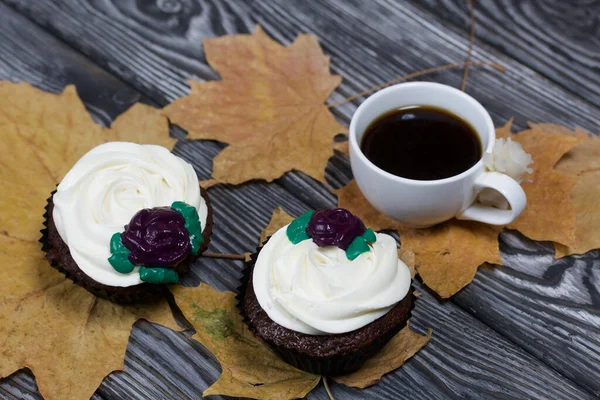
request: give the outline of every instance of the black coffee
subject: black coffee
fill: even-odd
[[[361,143],[361,150],[371,162],[380,168],[396,176],[417,180],[434,180],[446,178],[462,173],[477,163],[482,156],[482,147],[476,131],[468,122],[446,110],[430,106],[412,106],[394,110],[380,116],[367,127]]]

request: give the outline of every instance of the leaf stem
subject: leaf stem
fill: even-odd
[[[449,64],[418,71],[412,73],[378,85],[334,103],[327,104],[328,108],[336,107],[378,90],[397,83],[431,73],[456,68],[471,66],[489,66],[497,69],[500,71],[505,71],[504,67],[496,63],[488,62],[472,62],[468,62]]]
[[[323,376],[322,378],[324,385],[326,391],[330,400],[335,400],[330,389],[328,384],[327,377]]]
[[[202,257],[213,258],[225,259],[240,260],[244,260],[246,255],[242,254],[232,254],[220,253],[204,252],[203,254],[202,252]]]

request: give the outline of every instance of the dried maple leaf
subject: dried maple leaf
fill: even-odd
[[[530,129],[542,131],[548,133],[560,134],[570,136],[584,138],[586,138],[590,135],[586,131],[580,128],[575,128],[575,130],[572,130],[564,126],[550,123],[534,123],[528,120],[528,125]],[[509,128],[508,133],[510,133],[510,125],[508,125]],[[512,122],[512,119],[509,121]]]
[[[364,197],[354,179],[346,186],[336,191],[338,198],[338,206],[348,209],[362,219],[365,224],[375,230],[394,229],[399,231],[403,251],[414,253],[414,264],[424,283],[444,298],[450,297],[472,281],[479,266],[485,262],[500,263],[499,247],[497,237],[501,229],[470,221],[459,221],[454,219],[431,228],[419,229],[408,228],[377,211]]]
[[[191,139],[207,139],[218,140],[230,144],[214,159],[213,178],[219,182],[236,184],[255,179],[273,180],[292,170],[300,170],[321,181],[325,181],[324,170],[328,159],[333,156],[332,142],[335,135],[347,129],[337,122],[324,103],[331,93],[341,83],[341,77],[329,73],[329,58],[323,53],[314,35],[301,35],[287,48],[271,40],[258,25],[252,35],[231,35],[203,41],[208,63],[222,76],[222,81],[190,82],[191,90],[189,95],[170,104],[163,110],[170,120],[186,129]]]
[[[570,198],[576,214],[575,233],[575,242],[570,246],[557,245],[557,257],[574,254],[582,254],[590,250],[600,248],[600,203],[597,199],[600,199],[600,137],[583,135],[581,130],[571,131],[564,127],[560,127],[564,130],[560,133],[586,138],[582,143],[568,152],[555,166],[556,171],[580,179],[570,193]]]
[[[272,216],[268,224],[262,232],[259,243],[263,243],[266,238],[272,236],[276,231],[292,222],[294,218],[287,213],[281,208],[277,207],[273,212]]]
[[[158,111],[145,106],[135,106],[117,120],[111,129],[103,129],[93,122],[71,86],[58,96],[41,92],[27,84],[0,83],[0,99],[11,99],[0,110],[0,129],[4,146],[0,146],[0,177],[3,187],[0,197],[0,268],[5,269],[0,276],[0,290],[2,297],[0,304],[0,377],[5,377],[24,367],[29,368],[35,376],[40,391],[46,399],[89,399],[105,376],[114,370],[123,370],[125,353],[131,328],[137,319],[143,318],[178,329],[166,301],[135,307],[119,306],[98,298],[73,283],[48,265],[38,242],[46,200],[66,171],[87,151],[99,143],[112,140],[141,140],[173,147],[174,141],[168,137],[168,124]]]
[[[336,150],[346,155],[349,155],[349,141],[347,140],[345,141],[335,142],[333,146],[335,150]]]
[[[585,139],[582,143],[575,147],[564,155],[555,166],[555,170],[560,173],[574,177],[581,176],[589,172],[593,172],[600,169],[600,137],[587,135],[585,137],[581,137],[577,131],[571,131],[572,135]]]
[[[185,316],[192,324],[197,332],[192,338],[200,342],[217,357],[222,367],[222,374],[216,382],[203,392],[203,396],[215,395],[219,394],[231,396],[249,397],[259,399],[285,399],[302,398],[312,390],[319,382],[321,377],[299,370],[284,362],[261,341],[251,333],[243,322],[236,305],[235,293],[231,292],[220,292],[202,283],[199,288],[186,288],[179,286],[171,288],[177,304]]]
[[[571,246],[575,243],[575,227],[576,216],[570,197],[571,191],[577,182],[577,178],[558,173],[554,170],[554,166],[564,154],[579,144],[583,139],[556,133],[556,129],[549,132],[543,129],[530,129],[510,136],[512,140],[518,142],[523,146],[524,150],[532,155],[534,161],[533,168],[534,172],[529,178],[531,182],[523,181],[522,186],[527,196],[527,205],[524,211],[518,219],[508,227],[519,231],[529,238],[536,240],[548,240]],[[510,121],[503,129],[497,131],[497,137],[508,137],[510,133]]]
[[[404,262],[410,270],[411,278],[414,279],[416,275],[416,256],[414,252],[408,250],[403,247],[398,249],[398,258]]]
[[[378,382],[385,374],[390,372],[389,365],[401,365],[413,356],[429,342],[433,331],[430,328],[426,336],[421,335],[410,330],[408,326],[391,339],[382,350],[373,357],[365,362],[361,369],[351,374],[331,378],[335,381],[352,387],[363,388],[370,386]]]
[[[472,281],[479,266],[485,262],[501,264],[498,241],[497,239],[501,229],[476,222],[466,221],[460,221],[454,219],[430,228],[422,229],[404,229],[399,232],[402,246],[415,252],[415,263],[417,271],[426,285],[432,289],[442,298],[449,298]]]

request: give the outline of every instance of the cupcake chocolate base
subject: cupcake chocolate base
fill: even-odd
[[[165,290],[165,285],[145,283],[127,287],[108,286],[94,280],[83,272],[72,257],[67,245],[60,236],[53,220],[53,200],[54,192],[47,202],[44,225],[47,227],[41,231],[42,235],[41,239],[42,249],[46,254],[46,258],[53,267],[80,286],[97,296],[117,303],[126,304],[141,300],[146,300],[161,295]],[[213,225],[212,210],[206,190],[201,187],[201,195],[205,201],[208,209],[206,224],[202,233],[204,241],[200,248],[197,256],[189,256],[177,265],[176,271],[180,275],[189,271],[190,266],[208,246]]]
[[[260,249],[260,247],[247,263],[237,299],[240,312],[245,322],[253,333],[264,341],[284,360],[295,367],[311,373],[327,376],[337,376],[351,373],[359,369],[364,362],[380,350],[395,335],[406,326],[411,314],[415,299],[411,288],[408,295],[382,317],[363,327],[347,333],[328,335],[308,335],[288,329],[274,322],[261,307],[256,297],[252,283],[252,274]]]

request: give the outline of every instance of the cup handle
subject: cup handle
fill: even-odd
[[[501,194],[507,201],[511,209],[504,210],[476,203],[471,204],[470,206],[456,216],[457,219],[466,220],[472,220],[494,225],[506,225],[512,223],[523,211],[526,205],[526,196],[524,191],[518,182],[506,175],[496,172],[483,172],[476,180],[474,184],[474,190],[478,195],[484,188],[490,188],[495,190]]]

